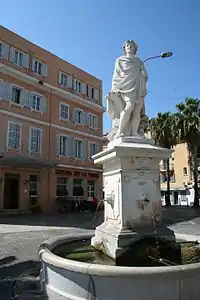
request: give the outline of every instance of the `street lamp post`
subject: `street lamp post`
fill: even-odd
[[[150,57],[144,60],[145,63],[146,61],[158,58],[167,58],[172,56],[174,54],[171,52],[162,52],[161,54],[156,56]]]

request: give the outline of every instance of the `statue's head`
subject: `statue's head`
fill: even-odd
[[[136,54],[138,46],[137,45],[133,40],[128,40],[124,43],[123,48],[125,54],[130,53],[134,55]]]

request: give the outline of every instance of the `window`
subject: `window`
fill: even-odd
[[[29,182],[29,196],[37,196],[38,192],[38,176],[36,175],[30,175]]]
[[[184,176],[188,175],[187,167],[184,167],[183,170],[183,174]]]
[[[96,127],[97,121],[97,117],[96,116],[92,114],[88,114],[88,123],[89,127],[93,128],[94,130]]]
[[[81,93],[82,91],[82,86],[81,82],[74,78],[73,85],[73,89],[77,92]]]
[[[68,156],[69,152],[69,140],[68,136],[63,135],[59,135],[58,138],[58,144],[57,155],[66,156]]]
[[[48,73],[48,65],[46,63],[42,62],[39,60],[35,58],[33,58],[32,63],[32,71],[36,74],[40,76],[42,76],[47,77]]]
[[[63,73],[60,73],[60,82],[61,86],[66,87],[67,87],[67,75]]]
[[[33,93],[32,100],[32,108],[39,111],[40,109],[41,100],[41,96],[34,94]]]
[[[86,86],[86,93],[87,97],[90,97],[90,88],[88,84]]]
[[[85,115],[83,111],[79,109],[74,109],[73,112],[73,117],[72,115],[73,121],[74,122],[80,124],[84,124],[84,117]]]
[[[8,148],[13,149],[20,149],[21,147],[21,124],[13,123],[14,122],[9,122],[8,125],[8,140],[7,142]]]
[[[80,124],[81,122],[81,117],[82,111],[77,110],[76,113],[76,122]]]
[[[92,180],[88,181],[88,197],[95,197],[96,195],[96,190],[95,181],[90,181]]]
[[[94,88],[91,88],[91,98],[94,99]]]
[[[96,144],[94,143],[89,143],[89,159],[92,160],[92,156],[96,153]]]
[[[31,126],[30,130],[29,145],[29,149],[30,153],[34,153],[37,154],[41,152],[41,145],[42,133],[42,129],[38,128],[32,128]]]
[[[9,45],[1,41],[0,42],[0,59],[8,59],[9,55],[9,49],[10,49]]]
[[[63,120],[68,120],[69,116],[69,106],[67,104],[61,103],[60,104],[60,119]]]
[[[14,86],[12,88],[12,102],[19,104],[20,104],[21,89]]]
[[[76,91],[81,92],[81,82],[76,82]]]
[[[34,73],[39,74],[37,75],[42,75],[42,63],[39,61],[35,59],[34,62]]]
[[[85,158],[84,157],[84,144],[82,140],[75,140],[75,157],[81,159]]]
[[[15,50],[14,63],[20,66],[23,66],[23,53],[19,52],[20,51]]]
[[[62,196],[68,196],[68,192],[67,188],[68,182],[68,178],[64,177],[57,177],[57,193],[56,191],[57,196],[61,197]]]
[[[73,179],[73,196],[78,196],[76,197],[81,196],[85,195],[84,194],[83,185],[83,180],[81,179]]]

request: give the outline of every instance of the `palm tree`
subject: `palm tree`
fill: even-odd
[[[198,182],[198,160],[197,162],[198,154],[198,148],[200,145],[200,100],[192,98],[186,98],[184,103],[180,103],[176,105],[178,111],[175,115],[175,129],[180,142],[184,142],[187,144],[189,155],[189,163],[191,160],[191,169],[193,174],[194,184],[195,195],[194,200],[194,207],[199,207],[199,203]]]
[[[171,149],[172,146],[176,144],[176,141],[174,133],[173,135],[172,125],[174,121],[174,114],[170,113],[171,112],[167,112],[165,113],[159,113],[158,112],[157,117],[150,119],[150,129],[151,135],[156,144],[162,147],[166,148]],[[167,206],[171,206],[170,197],[170,170],[170,166],[169,159],[167,159],[166,162],[167,191],[165,199],[165,205]]]

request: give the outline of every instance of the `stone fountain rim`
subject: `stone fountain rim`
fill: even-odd
[[[145,267],[127,267],[115,266],[101,265],[81,262],[68,259],[60,257],[51,251],[60,245],[69,243],[84,239],[89,239],[93,237],[93,233],[84,232],[84,233],[69,234],[56,237],[43,242],[39,248],[39,256],[42,261],[49,265],[70,271],[71,272],[80,273],[90,275],[105,276],[110,277],[123,276],[132,277],[137,276],[141,276],[143,277],[148,276],[167,275],[171,276],[177,272],[182,273],[188,273],[192,272],[197,269],[200,269],[200,263],[172,266]],[[177,239],[182,239],[188,241],[192,240],[200,242],[200,236],[196,236],[187,234],[175,234]]]

